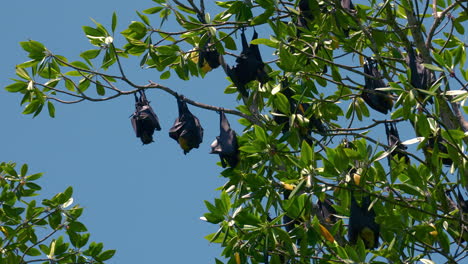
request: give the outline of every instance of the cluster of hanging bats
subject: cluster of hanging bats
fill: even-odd
[[[258,46],[247,42],[243,27],[241,31],[242,51],[237,58],[235,67],[227,66],[225,70],[240,94],[245,97],[249,95],[247,84],[255,80],[263,84],[269,80]],[[348,234],[349,241],[354,244],[361,238],[366,248],[376,248],[378,244],[380,228],[375,221],[376,214],[371,206],[370,196],[362,196],[360,205],[351,191],[351,203]],[[185,155],[194,148],[198,148],[203,139],[203,129],[198,118],[191,113],[182,97],[178,95],[177,99],[179,115],[169,131],[169,136],[177,141]],[[360,96],[370,107],[386,115],[393,108],[393,101],[389,92],[378,89],[386,86],[375,62],[372,58],[367,58],[364,64],[365,82],[364,89]],[[144,91],[140,89],[139,95],[135,94],[136,110],[130,119],[136,134],[144,144],[152,143],[154,130],[161,130],[159,119],[149,104]],[[223,111],[220,111],[220,133],[211,145],[211,153],[219,155],[223,169],[228,165],[234,169],[239,163],[239,148],[235,131],[231,129],[228,121]],[[411,83],[415,88],[428,90],[435,81],[434,73],[423,66],[421,57],[412,49],[408,49],[406,60],[411,72]],[[220,66],[221,57],[217,50],[208,44],[198,49],[198,66],[205,72]],[[409,157],[405,154],[406,146],[401,144],[395,123],[385,123],[388,142],[390,146],[397,146],[393,155],[398,155],[409,162]],[[332,201],[327,198],[323,202],[319,201],[314,206],[318,212],[319,219],[323,222],[333,224],[337,221],[336,214]],[[307,23],[314,19],[307,0],[301,0],[298,5],[300,14],[296,23],[297,27],[307,27]],[[291,97],[295,94],[291,89],[287,88],[282,93],[290,100],[291,111],[304,115],[311,105],[307,103],[297,103]],[[320,120],[311,116],[309,124],[309,128],[325,134],[326,129]],[[283,125],[283,132],[289,131],[289,117],[281,115],[274,115],[274,121],[279,125]],[[428,144],[434,146],[437,142],[439,151],[447,153],[447,149],[441,142],[440,138],[430,139]],[[286,224],[286,230],[291,231],[297,221],[286,215],[283,220]],[[341,4],[344,9],[354,13],[354,6],[350,0],[342,0]],[[463,211],[468,213],[468,201],[464,201],[460,193],[458,199],[462,203]],[[442,163],[450,166],[452,162],[449,158],[443,158]],[[285,190],[284,198],[288,200],[290,191]],[[258,35],[255,30],[252,40],[257,39]],[[288,87],[285,80],[282,87]],[[345,29],[346,36],[349,30]]]

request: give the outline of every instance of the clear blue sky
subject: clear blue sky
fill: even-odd
[[[62,191],[69,186],[74,186],[74,201],[86,209],[81,221],[88,226],[92,241],[103,242],[108,249],[116,249],[117,253],[110,263],[212,263],[221,251],[218,245],[209,243],[202,237],[217,231],[217,226],[198,220],[206,212],[203,200],[211,201],[220,194],[214,190],[226,181],[218,176],[221,168],[217,166],[218,156],[209,154],[211,143],[219,132],[219,118],[217,113],[190,107],[191,111],[200,118],[205,134],[202,145],[185,156],[175,141],[168,137],[168,131],[177,115],[176,99],[160,91],[153,90],[146,92],[160,119],[163,130],[155,133],[155,143],[145,146],[135,137],[129,117],[134,110],[134,96],[126,96],[104,103],[86,102],[74,105],[56,105],[56,119],[48,118],[47,111],[35,118],[21,115],[20,94],[9,94],[2,88],[10,83],[9,78],[15,78],[14,66],[29,59],[17,43],[30,39],[42,42],[52,52],[66,56],[71,60],[77,59],[80,52],[93,48],[84,35],[81,26],[93,26],[90,17],[109,27],[113,11],[118,14],[118,32],[124,30],[131,20],[140,20],[134,11],[152,7],[153,1],[127,1],[93,0],[71,1],[52,0],[9,2],[4,3],[0,12],[0,26],[2,58],[0,62],[0,118],[2,125],[0,140],[0,160],[30,164],[30,172],[44,172],[45,176],[39,181],[43,187],[41,199]],[[174,79],[161,82],[194,100],[233,109],[237,104],[234,96],[222,94],[228,83],[221,69],[217,69],[202,80],[181,81]],[[136,83],[145,85],[149,79],[158,82],[159,73],[154,70],[139,69],[139,59],[123,62],[129,77]],[[240,126],[234,116],[227,116],[240,134]],[[116,45],[123,46],[124,40],[117,36]],[[158,26],[157,15],[151,19]]]

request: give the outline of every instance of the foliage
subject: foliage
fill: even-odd
[[[35,182],[42,177],[42,173],[28,174],[28,164],[23,164],[20,168],[13,163],[0,163],[0,182],[1,188],[0,203],[1,207],[0,212],[0,243],[1,247],[0,262],[8,264],[16,264],[41,262],[46,263],[103,263],[114,255],[115,250],[103,250],[103,243],[89,242],[90,235],[85,225],[78,220],[84,210],[77,205],[71,206],[73,202],[73,190],[70,186],[63,192],[57,194],[49,199],[43,199],[41,205],[33,197],[37,196],[42,187]]]
[[[241,164],[221,172],[227,181],[215,203],[205,202],[208,210],[203,219],[220,227],[206,239],[222,245],[227,263],[348,263],[357,262],[390,263],[430,262],[434,257],[450,263],[460,263],[466,256],[465,227],[468,223],[459,190],[468,185],[468,160],[465,153],[468,125],[460,108],[467,96],[466,44],[462,39],[468,14],[466,3],[460,0],[430,1],[368,1],[350,6],[336,0],[308,0],[309,10],[299,10],[299,1],[259,0],[205,2],[153,0],[154,6],[137,13],[142,21],[134,21],[120,33],[127,41],[121,46],[114,41],[118,15],[112,15],[110,30],[98,22],[82,27],[93,48],[81,53],[81,61],[72,61],[49,50],[41,43],[32,40],[20,43],[31,59],[17,66],[18,78],[5,90],[23,95],[24,114],[38,115],[46,104],[52,118],[55,112],[53,102],[78,103],[85,100],[103,101],[138,92],[142,89],[157,89],[169,93],[194,106],[239,116],[245,128],[239,139]],[[161,83],[137,84],[126,77],[121,64],[130,56],[141,57],[140,65],[161,72],[160,79],[178,78],[186,80],[211,74],[197,59],[207,45],[222,55],[219,62],[227,76],[231,66],[227,57],[242,58],[234,37],[240,32],[251,34],[253,27],[261,34],[251,44],[273,52],[274,56],[264,67],[269,77],[248,82],[248,92],[238,96],[242,101],[237,110],[203,104],[182,96]],[[370,245],[359,238],[355,245],[346,240],[352,196],[363,205],[368,198],[380,230],[379,245]],[[414,139],[401,142],[396,133],[386,144],[379,141],[376,132],[391,123],[405,125],[414,132]],[[335,220],[328,223],[316,201],[332,200]],[[171,32],[165,28],[169,21],[180,26]],[[226,87],[225,93],[236,93],[235,84]],[[386,115],[369,110],[366,103],[374,109],[385,104],[385,109],[376,110]],[[378,68],[363,72],[365,62]],[[131,86],[131,90],[118,89],[123,84]],[[386,83],[386,88],[370,85],[376,83]],[[108,69],[117,69],[118,74],[108,74]]]

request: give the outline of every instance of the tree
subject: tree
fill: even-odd
[[[40,205],[33,197],[38,195],[42,187],[34,182],[42,177],[42,173],[28,174],[28,165],[24,164],[17,170],[17,164],[11,163],[0,163],[0,183],[2,191],[0,198],[0,203],[3,207],[0,211],[0,230],[2,234],[0,241],[2,250],[0,257],[1,263],[35,263],[39,262],[46,263],[103,263],[114,255],[115,250],[103,250],[103,243],[89,242],[90,235],[85,225],[78,220],[84,210],[78,205],[71,206],[74,201],[72,197],[73,191],[71,187],[49,199],[44,199]]]
[[[206,202],[208,212],[203,219],[220,227],[206,238],[224,246],[223,256],[231,263],[412,262],[419,260],[430,264],[432,258],[455,264],[465,258],[467,223],[465,215],[468,211],[461,189],[467,186],[465,149],[467,124],[460,105],[467,96],[466,45],[462,40],[467,13],[466,3],[459,1],[434,2],[412,1],[356,4],[349,1],[281,1],[269,0],[216,2],[216,6],[206,2],[154,0],[155,6],[138,13],[141,21],[134,21],[121,33],[128,41],[121,46],[114,42],[117,14],[113,14],[110,30],[98,23],[82,27],[94,48],[80,54],[82,61],[71,61],[50,51],[41,43],[32,40],[20,43],[31,59],[17,66],[18,78],[5,90],[23,94],[24,114],[39,115],[46,104],[51,117],[55,116],[54,102],[69,104],[85,101],[104,101],[150,89],[165,91],[188,105],[241,117],[240,122],[246,129],[237,137],[241,161],[221,172],[227,181],[215,203]],[[183,80],[205,76],[219,64],[232,83],[224,92],[237,93],[241,102],[236,110],[195,102],[164,85],[164,80],[175,76]],[[141,65],[161,72],[160,81],[138,84],[127,77],[122,66],[128,56],[140,56]],[[413,134],[404,136],[412,139],[402,142],[396,126],[409,126]],[[171,33],[164,27],[167,20],[176,21],[181,28]],[[263,61],[265,49],[273,51],[274,57],[271,61]],[[386,131],[388,142],[382,143],[377,132]],[[178,134],[176,138],[186,153],[189,149]],[[150,18],[159,14],[159,23],[152,24]],[[236,35],[242,39],[242,49],[234,39]],[[131,86],[130,90],[121,90],[122,85]],[[236,151],[228,153],[235,160]],[[250,43],[245,38],[254,35]]]

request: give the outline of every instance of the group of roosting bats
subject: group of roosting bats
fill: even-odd
[[[242,96],[248,97],[247,83],[256,80],[263,84],[270,81],[258,46],[247,42],[244,28],[241,28],[242,52],[237,58],[235,67],[226,66],[225,71]],[[358,242],[358,238],[362,239],[366,248],[372,249],[378,247],[379,233],[380,227],[375,221],[376,214],[371,206],[371,200],[369,196],[361,196],[360,206],[354,195],[351,191],[351,203],[348,234],[349,241],[354,244]],[[177,96],[179,115],[169,131],[169,136],[177,141],[185,155],[193,148],[198,148],[203,139],[203,129],[198,118],[190,112],[182,96]],[[378,89],[386,86],[378,69],[376,61],[368,57],[364,63],[365,83],[361,96],[364,101],[373,109],[384,114],[388,113],[393,107],[393,101],[390,92]],[[144,144],[152,143],[154,130],[161,130],[159,119],[149,104],[144,90],[138,90],[139,95],[135,94],[136,110],[130,119],[136,134]],[[228,165],[234,169],[239,163],[239,148],[235,131],[231,129],[225,114],[221,110],[220,115],[220,134],[211,145],[211,154],[219,154],[223,169]],[[429,89],[435,81],[434,73],[423,66],[421,57],[411,48],[407,50],[406,60],[411,72],[411,84],[418,89]],[[207,42],[203,47],[198,47],[198,65],[205,73],[220,66],[224,62],[216,49]],[[405,154],[406,146],[401,144],[395,123],[386,123],[385,125],[389,146],[396,146],[396,151],[392,153],[392,157],[403,158],[409,163],[409,157]],[[320,220],[333,225],[336,221],[336,213],[331,200],[327,198],[323,202],[319,200],[315,206],[318,211]],[[311,107],[311,103],[299,103],[291,97],[296,93],[288,87],[287,81],[281,81],[284,88],[281,92],[288,98],[292,112],[304,115],[311,115],[307,111]],[[308,23],[315,19],[308,0],[301,0],[298,5],[300,14],[296,23],[299,29],[308,27]],[[309,119],[308,133],[314,130],[321,134],[326,133],[326,128],[320,120],[312,115]],[[283,133],[289,130],[289,118],[277,110],[279,114],[274,116],[274,121],[279,125],[283,125]],[[440,137],[429,139],[429,149],[437,143],[440,152],[447,152],[446,148],[442,143]],[[299,222],[286,215],[283,220],[286,224],[286,228],[289,232]],[[349,12],[354,12],[354,6],[350,0],[341,0],[341,7]],[[462,211],[468,213],[468,204],[459,193],[458,200],[462,206]],[[443,158],[442,163],[450,166],[452,162],[449,158]],[[283,198],[288,199],[291,191],[285,190]],[[252,41],[258,37],[258,33],[254,30]],[[343,28],[345,35],[349,35],[349,28]]]

